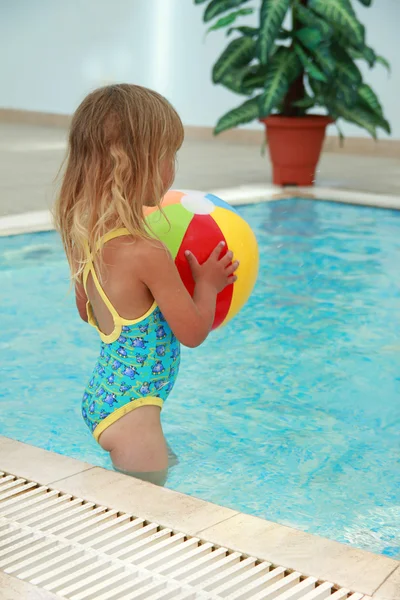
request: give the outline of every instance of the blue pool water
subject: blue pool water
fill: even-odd
[[[210,501],[386,555],[400,557],[400,279],[399,275],[400,213],[295,199],[243,208],[241,212],[254,228],[261,248],[261,271],[255,294],[237,319],[224,329],[214,333],[200,349],[184,351],[180,379],[162,414],[168,440],[181,461],[170,473],[169,487]],[[72,296],[68,296],[68,268],[55,232],[0,239],[1,363],[0,434],[109,468],[110,460],[91,438],[80,416],[81,393],[98,353],[97,333],[79,321]]]

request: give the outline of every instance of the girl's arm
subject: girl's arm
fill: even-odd
[[[145,241],[141,244],[140,278],[149,289],[175,335],[181,343],[189,347],[196,347],[204,341],[210,332],[215,315],[217,295],[226,287],[234,283],[237,278],[235,274],[239,264],[236,260],[232,264],[233,256],[231,252],[220,258],[225,243],[220,243],[205,263],[201,267],[192,253],[186,254],[196,284],[193,298],[188,293],[182,281],[172,258],[161,242]]]

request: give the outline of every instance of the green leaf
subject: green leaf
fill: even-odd
[[[372,5],[372,1],[374,0],[359,0],[359,2],[361,2],[361,4],[365,5],[363,6],[370,7]]]
[[[375,64],[377,59],[375,51],[371,48],[365,45],[362,49],[362,55],[370,67],[371,69]]]
[[[238,107],[235,108],[224,115],[220,118],[214,130],[214,134],[217,135],[223,131],[249,122],[259,117],[259,102],[260,96],[257,96],[248,100]]]
[[[329,38],[331,35],[333,30],[329,23],[319,17],[312,11],[307,8],[301,4],[297,3],[294,7],[294,16],[296,20],[304,24],[305,26],[319,29],[323,35],[325,39]]]
[[[206,23],[210,21],[221,14],[235,8],[237,8],[248,2],[250,0],[211,0],[204,13],[203,20]]]
[[[266,135],[263,139],[260,150],[261,156],[264,157],[266,153],[266,149],[268,144],[268,142]]]
[[[286,94],[292,81],[301,73],[301,65],[295,53],[285,47],[281,47],[272,58],[268,66],[267,76],[265,82],[265,90],[260,99],[260,112],[263,117],[267,117],[280,102]]]
[[[378,98],[376,94],[368,84],[363,83],[359,86],[358,90],[358,94],[363,103],[367,105],[373,111],[382,116],[383,114],[383,110]]]
[[[344,144],[345,137],[342,131],[337,122],[335,122],[335,123],[339,138],[339,144],[340,148],[343,148]]]
[[[271,51],[282,25],[283,21],[290,6],[292,0],[262,0],[260,12],[260,30],[258,44],[258,53],[261,63],[266,64],[268,60]]]
[[[225,16],[220,18],[216,23],[207,30],[207,33],[220,29],[228,26],[235,22],[238,17],[248,15],[252,13],[254,9],[241,9],[231,13]]]
[[[313,55],[319,66],[322,70],[325,75],[331,76],[334,71],[336,66],[336,62],[331,53],[329,47],[324,46],[320,46],[320,47],[313,51]]]
[[[349,0],[309,0],[309,7],[323,17],[335,27],[341,30],[343,34],[350,39],[356,45],[364,44],[364,28],[358,20],[353,8]]]
[[[242,81],[242,85],[243,93],[251,94],[257,89],[264,88],[266,78],[268,70],[265,65],[257,65],[249,68],[244,76]]]
[[[385,119],[382,107],[378,98],[376,94],[369,85],[363,83],[358,89],[358,95],[361,101],[365,106],[376,114],[379,119],[379,126],[385,130],[389,135],[391,132],[390,123]]]
[[[289,39],[293,37],[293,32],[285,29],[281,29],[277,35],[277,39],[281,40],[285,40]]]
[[[383,57],[379,55],[376,58],[376,62],[382,65],[387,69],[390,74],[391,71],[391,65],[388,60]]]
[[[392,131],[390,123],[383,117],[381,122],[379,123],[379,127],[380,127],[389,135],[391,135]]]
[[[380,128],[384,130],[389,134],[391,133],[390,125],[387,120],[383,117],[368,109],[363,105],[358,105],[355,107],[359,113],[362,113],[364,120],[369,119],[373,124],[375,128]]]
[[[258,65],[253,66],[247,66],[229,71],[224,76],[220,82],[223,86],[236,93],[248,96],[252,95],[256,89],[263,88],[267,72],[265,67]]]
[[[308,82],[312,92],[313,92],[315,98],[318,98],[318,104],[328,104],[326,97],[327,95],[327,91],[326,84],[315,79],[311,79],[310,77]]]
[[[246,26],[238,26],[240,27],[235,27],[231,28],[227,31],[227,35],[231,35],[230,34],[235,31],[239,32],[244,36],[254,37],[258,35],[259,29],[257,28]]]
[[[334,74],[335,78],[339,78],[350,85],[353,84],[358,84],[362,81],[362,77],[360,72],[357,67],[353,64],[340,61],[336,61],[336,68]]]
[[[371,69],[375,65],[377,57],[374,50],[365,45],[357,49],[353,48],[347,48],[349,54],[353,60],[365,60]],[[346,47],[349,45],[346,42]]]
[[[292,103],[292,105],[296,107],[305,109],[307,110],[313,107],[317,104],[316,97],[307,96],[306,97],[302,99]]]
[[[353,107],[358,102],[358,87],[361,82],[359,81],[356,82],[349,79],[346,74],[343,74],[340,70],[336,69],[332,75],[331,75],[327,84],[319,84],[321,89],[315,89],[314,81],[310,80],[309,82],[314,92],[328,108],[337,102],[341,103],[349,107]]]
[[[348,82],[335,77],[333,81],[332,87],[327,93],[327,97],[333,98],[333,101],[339,100],[344,103],[348,107],[353,107],[357,102],[358,95],[356,86]]]
[[[308,76],[312,78],[323,82],[327,82],[327,78],[318,66],[315,64],[302,47],[301,45],[295,44],[294,46],[295,52],[299,58]]]
[[[319,29],[311,27],[305,27],[295,32],[295,36],[302,44],[302,45],[311,50],[315,49],[319,46],[323,39],[323,35]]]
[[[334,108],[336,115],[346,120],[355,124],[369,132],[371,136],[375,139],[377,138],[376,129],[378,125],[377,120],[375,115],[367,110],[363,107],[357,106],[350,108],[344,105],[340,104],[336,104]]]
[[[342,48],[338,46],[332,46],[332,53],[336,61],[335,76],[339,77],[344,80],[358,84],[362,82],[362,76],[360,71],[356,64],[346,51]]]
[[[225,75],[233,69],[247,65],[254,58],[256,45],[252,38],[243,36],[232,41],[223,52],[214,65],[212,73],[212,79],[214,83],[219,83]]]
[[[243,80],[244,76],[247,71],[246,67],[243,69],[232,70],[226,73],[220,82],[223,86],[235,93],[248,95],[243,89]]]
[[[199,5],[207,1],[210,1],[208,0],[194,0],[194,4],[197,5]]]

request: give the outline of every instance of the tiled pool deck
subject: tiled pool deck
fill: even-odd
[[[400,562],[380,555],[376,555],[287,527],[247,515],[144,482],[79,461],[18,442],[0,436],[0,468],[4,471],[78,497],[128,513],[216,544],[280,565],[374,598],[397,600],[400,596]],[[30,585],[0,573],[0,596],[1,600],[19,598],[53,598],[42,590],[36,590]]]

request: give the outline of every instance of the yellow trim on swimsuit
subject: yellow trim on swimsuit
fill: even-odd
[[[163,406],[163,402],[160,398],[152,397],[147,397],[134,400],[127,404],[115,410],[115,411],[102,421],[99,424],[94,431],[93,435],[96,441],[98,441],[101,435],[111,424],[115,423],[118,419],[135,410],[138,408],[145,406],[158,406],[161,410]]]
[[[106,343],[111,343],[117,339],[120,335],[124,325],[133,325],[139,323],[144,320],[155,310],[158,304],[154,301],[148,310],[141,317],[134,319],[125,319],[120,316],[104,291],[100,283],[94,268],[92,254],[87,245],[87,255],[88,259],[83,274],[83,286],[87,297],[88,296],[87,287],[87,280],[90,273],[97,291],[113,318],[114,328],[110,334],[106,334],[101,331],[94,316],[91,304],[89,300],[87,301],[86,308],[89,324],[97,330],[102,340]],[[119,237],[132,235],[126,228],[120,228],[105,235],[97,245],[96,252],[107,242]]]

